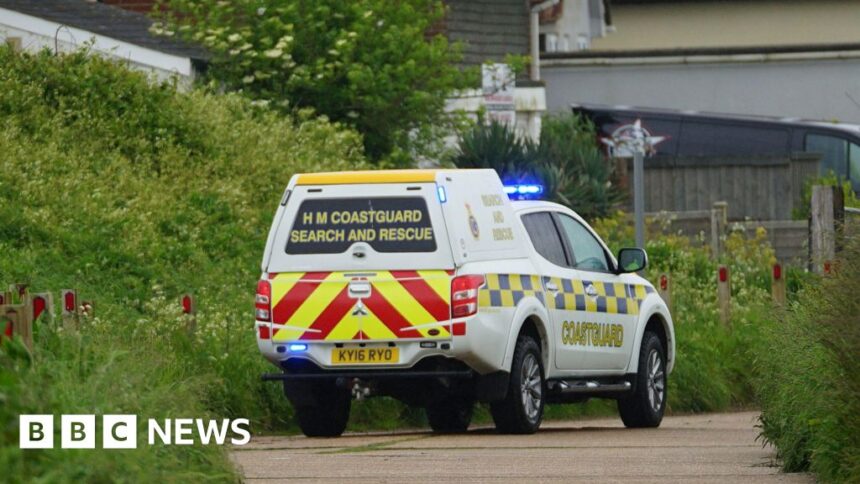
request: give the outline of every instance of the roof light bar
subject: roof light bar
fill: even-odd
[[[511,198],[516,199],[522,199],[534,197],[543,193],[543,186],[536,184],[517,184],[515,185],[505,185],[504,188],[505,193]]]

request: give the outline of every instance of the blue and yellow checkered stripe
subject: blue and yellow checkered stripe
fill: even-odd
[[[555,295],[549,294],[552,308],[565,310],[595,312],[614,314],[639,314],[641,302],[649,293],[654,292],[653,288],[643,285],[557,278],[544,277],[544,283],[553,282],[560,290]],[[588,285],[592,285],[597,292],[597,296],[588,296],[584,290]]]
[[[638,314],[642,300],[655,289],[645,285],[617,283],[550,277],[543,277],[543,284],[539,276],[522,274],[486,274],[486,285],[479,292],[478,302],[480,307],[515,307],[524,297],[533,296],[552,309],[618,314]],[[554,283],[560,290],[556,293],[544,293],[544,285],[550,282]],[[588,296],[584,288],[591,284],[596,290],[596,296]]]
[[[480,307],[515,307],[523,297],[532,296],[538,299],[542,304],[546,304],[543,288],[539,276],[523,274],[486,274],[486,285],[479,292],[478,302]]]

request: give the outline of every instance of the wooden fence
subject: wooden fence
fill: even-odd
[[[809,220],[752,220],[730,221],[731,205],[724,202],[715,202],[709,210],[646,212],[648,233],[671,233],[689,237],[696,244],[709,246],[714,254],[721,253],[725,236],[733,232],[742,232],[752,239],[759,228],[764,229],[778,261],[783,265],[804,266],[821,273],[823,263],[833,259],[839,245],[837,240],[842,236],[857,236],[860,232],[860,209],[844,208],[841,192],[833,187],[815,186],[811,202],[811,216]]]
[[[699,157],[679,158],[671,160],[649,159],[645,161],[645,211],[650,212],[693,212],[710,210],[715,201],[729,201],[728,220],[788,220],[792,218],[792,212],[801,202],[802,189],[806,180],[818,175],[819,155],[798,154],[792,157],[722,158]],[[619,166],[619,181],[622,186],[632,189],[627,181],[631,168],[624,163]]]

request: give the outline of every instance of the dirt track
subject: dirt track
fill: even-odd
[[[374,482],[518,482],[581,481],[604,482],[628,481],[647,482],[812,482],[809,475],[783,474],[773,464],[773,451],[756,441],[756,412],[668,417],[659,429],[625,430],[619,419],[545,422],[538,434],[527,436],[498,435],[490,428],[478,428],[461,435],[436,435],[426,432],[351,434],[335,439],[310,439],[302,437],[257,437],[244,447],[235,449],[232,455],[249,482],[301,481]]]

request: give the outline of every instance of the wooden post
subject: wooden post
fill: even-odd
[[[829,267],[834,259],[838,248],[838,237],[844,217],[844,206],[842,189],[840,187],[815,185],[812,192],[810,216],[810,269],[814,272],[820,274],[826,273],[825,267]]]
[[[181,301],[183,313],[186,315],[186,323],[188,332],[193,334],[196,330],[197,321],[196,320],[196,302],[194,297],[191,293],[187,293],[182,296]]]
[[[671,281],[668,274],[662,272],[658,279],[658,284],[657,291],[660,296],[666,304],[668,309],[671,315],[673,308],[672,300]]]
[[[28,349],[32,350],[32,321],[29,309],[26,304],[8,304],[3,307],[3,313],[0,318],[6,321],[6,327],[11,322],[11,334],[20,336]]]
[[[780,306],[785,306],[786,302],[786,284],[784,275],[780,263],[773,264],[772,273],[772,298],[775,305]]]
[[[76,290],[72,289],[61,289],[62,303],[62,310],[61,314],[63,321],[63,326],[65,330],[72,331],[78,331],[80,327],[79,323],[77,297]]]
[[[726,266],[720,265],[718,269],[718,283],[717,287],[718,291],[718,303],[720,319],[723,324],[727,325],[731,325],[731,289],[729,268]]]
[[[718,258],[722,253],[723,245],[723,238],[726,232],[728,203],[724,201],[718,201],[713,204],[711,211],[711,254],[714,259]]]
[[[12,284],[9,288],[2,296],[2,304],[0,304],[0,328],[5,336],[12,337],[16,335],[20,336],[25,345],[28,349],[32,350],[33,341],[32,339],[33,309],[28,290],[27,284]]]

